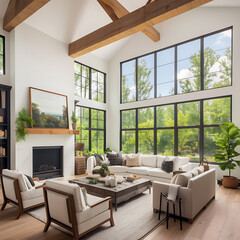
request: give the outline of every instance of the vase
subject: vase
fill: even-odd
[[[226,188],[230,188],[235,189],[239,187],[239,181],[236,177],[228,176],[223,176],[222,185]]]
[[[75,123],[72,123],[72,126],[73,130],[77,130],[77,125],[79,124]]]

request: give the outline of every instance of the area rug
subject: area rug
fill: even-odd
[[[100,227],[82,237],[81,239],[96,240],[96,239],[101,240],[111,239],[118,240],[134,240],[143,239],[151,232],[160,225],[164,218],[164,213],[161,217],[161,221],[158,221],[158,214],[153,213],[152,204],[152,194],[149,194],[148,191],[118,205],[118,209],[117,212],[114,212],[113,215],[115,223],[115,227],[110,227],[110,223],[106,223]],[[46,208],[42,207],[34,210],[28,211],[29,214],[35,218],[45,223],[46,221],[46,216],[45,209]],[[66,230],[54,224],[50,225],[55,228],[68,234]]]

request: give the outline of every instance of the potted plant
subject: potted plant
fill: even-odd
[[[28,114],[26,109],[24,107],[18,114],[18,116],[15,122],[16,124],[16,142],[25,141],[26,137],[28,134],[25,128],[33,126],[34,122],[31,116],[29,115]]]
[[[75,112],[73,110],[71,118],[72,124],[72,126],[73,130],[77,130],[77,120]]]
[[[113,151],[109,148],[106,148],[105,151],[105,153],[108,153]]]
[[[107,164],[102,164],[100,169],[98,171],[98,175],[99,173],[101,177],[106,177],[110,172],[108,167]]]
[[[223,134],[217,139],[216,144],[220,148],[217,150],[218,152],[214,157],[215,160],[218,164],[222,171],[226,170],[230,171],[228,176],[223,176],[223,180],[222,183],[224,187],[231,188],[238,188],[239,182],[237,178],[232,176],[231,175],[231,171],[235,169],[238,166],[240,166],[240,160],[236,160],[236,159],[240,154],[236,151],[236,147],[240,145],[240,129],[231,122],[227,123],[222,124],[224,125],[220,125],[221,129],[223,130]]]

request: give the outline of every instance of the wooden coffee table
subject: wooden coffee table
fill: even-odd
[[[82,187],[85,187],[89,195],[90,194],[99,197],[104,198],[109,196],[111,197],[115,207],[115,211],[117,211],[117,206],[118,204],[142,193],[147,190],[149,190],[149,195],[151,192],[151,180],[142,178],[131,182],[124,181],[122,184],[119,184],[115,187],[106,187],[104,183],[90,184],[89,183],[89,179],[86,179],[86,177],[82,177],[84,178],[72,179],[74,180],[69,180],[70,183],[74,183],[77,184]]]

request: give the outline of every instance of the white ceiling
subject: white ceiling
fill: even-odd
[[[90,33],[111,22],[111,20],[96,0],[51,0],[51,1],[30,17],[24,22],[29,25],[45,33],[58,40],[67,44]],[[92,52],[91,53],[108,61],[126,42],[130,37],[117,42]],[[240,0],[215,0],[205,5],[207,7],[240,7]],[[147,0],[120,0],[118,1],[130,11],[132,11],[146,4]],[[0,17],[3,17],[9,0],[0,0]]]

